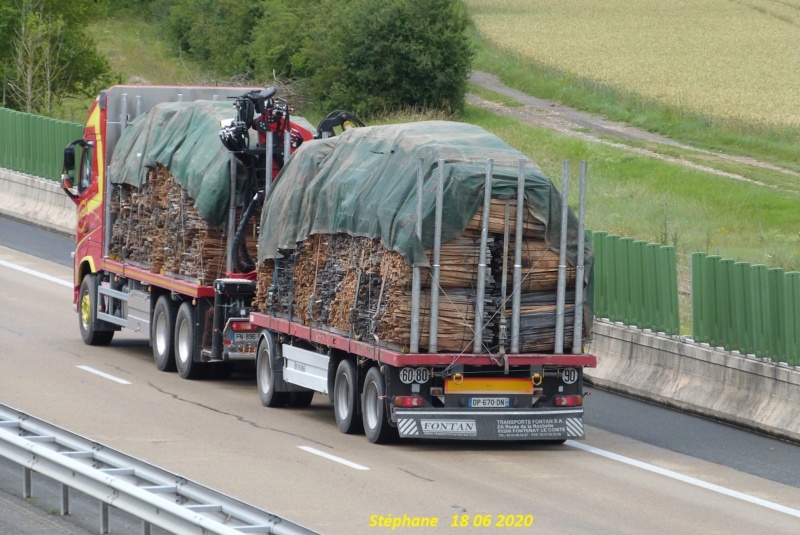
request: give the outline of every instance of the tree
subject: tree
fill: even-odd
[[[173,0],[168,6],[166,1],[158,8],[165,16],[163,23],[168,37],[173,44],[177,54],[184,54],[225,75],[253,75],[253,68],[250,56],[250,43],[252,39],[252,26],[262,15],[263,2],[243,2],[239,0]]]
[[[0,40],[0,51],[4,60],[2,66],[5,104],[28,112],[50,113],[54,105],[67,96],[90,96],[110,82],[111,74],[107,60],[97,51],[95,43],[85,32],[84,23],[87,17],[105,14],[104,0],[98,0],[93,3],[73,2],[59,2],[55,0],[15,0],[12,5],[6,0],[0,0],[0,33],[5,35]]]
[[[49,112],[52,101],[52,89],[55,77],[61,72],[58,61],[63,42],[63,22],[51,16],[46,16],[44,12],[44,3],[40,0],[31,2],[22,2],[18,26],[13,46],[13,65],[16,75],[10,83],[12,97],[25,112],[32,113],[43,108]]]

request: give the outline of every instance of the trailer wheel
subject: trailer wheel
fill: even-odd
[[[195,361],[198,352],[195,340],[195,322],[194,320],[195,312],[194,308],[190,302],[183,302],[180,307],[177,314],[175,324],[174,345],[175,359],[177,370],[180,376],[185,379],[195,379],[201,376],[204,370],[203,363]]]
[[[110,344],[114,334],[114,330],[104,331],[99,331],[94,328],[97,306],[97,294],[98,280],[96,275],[90,274],[85,276],[81,284],[78,303],[78,307],[79,326],[82,338],[85,344],[97,346],[105,346]]]
[[[158,370],[167,372],[176,370],[174,343],[175,324],[177,312],[177,306],[168,295],[163,295],[157,301],[153,313],[153,321],[151,333],[151,342],[155,364]]]
[[[338,365],[334,381],[333,397],[334,413],[339,430],[346,434],[354,434],[363,431],[363,422],[359,416],[358,404],[359,398],[356,366],[352,360],[344,359]]]
[[[281,407],[286,406],[288,399],[288,392],[276,392],[275,357],[275,344],[273,336],[268,332],[262,339],[259,345],[256,364],[257,372],[256,371],[259,395],[262,404],[266,407]]]
[[[377,367],[371,367],[365,378],[362,399],[362,412],[365,434],[370,442],[379,444],[389,442],[397,432],[396,428],[389,425],[385,399],[385,383],[382,375]]]

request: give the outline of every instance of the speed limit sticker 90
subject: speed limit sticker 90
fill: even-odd
[[[426,383],[430,378],[430,373],[428,368],[420,367],[416,368],[410,367],[405,367],[400,370],[400,379],[404,384],[421,383]]]
[[[578,371],[573,368],[566,368],[562,370],[562,381],[566,384],[571,384],[575,383],[578,379]]]

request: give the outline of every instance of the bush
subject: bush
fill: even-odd
[[[468,16],[459,0],[354,0],[332,4],[331,17],[318,17],[312,27],[316,35],[330,35],[329,39],[321,41],[306,36],[299,51],[292,58],[294,73],[304,78],[311,98],[327,108],[345,108],[364,114],[409,107],[437,109],[453,112],[462,110],[471,60],[473,55],[467,35]]]
[[[204,64],[223,75],[230,76],[242,75],[253,76],[253,66],[250,57],[250,43],[252,39],[252,24],[262,16],[263,3],[257,2],[251,4],[238,0],[173,0],[163,2],[152,10],[163,15],[162,24],[166,35],[173,45],[176,55],[183,54]]]

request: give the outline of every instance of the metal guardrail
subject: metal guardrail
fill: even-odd
[[[112,506],[143,520],[143,533],[150,534],[150,526],[157,526],[175,534],[236,535],[247,533],[286,535],[311,535],[316,533],[279,517],[100,444],[37,419],[4,405],[0,405],[0,454],[23,467],[24,498],[32,496],[32,471],[61,483],[61,515],[69,514],[69,490],[74,489],[101,501],[100,522],[101,533],[109,533],[109,510]]]

